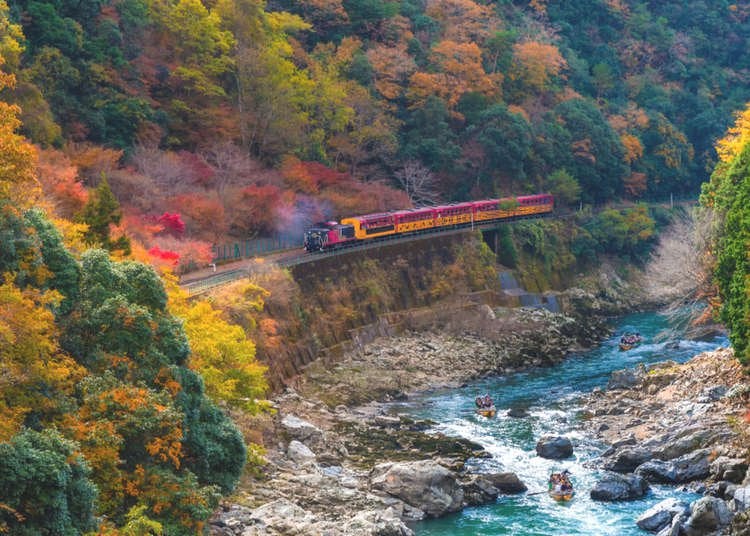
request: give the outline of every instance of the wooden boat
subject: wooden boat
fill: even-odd
[[[496,409],[493,405],[489,407],[479,408],[476,411],[478,414],[488,418],[490,418],[494,417],[496,413]]]
[[[620,351],[627,351],[633,348],[636,345],[632,344],[620,343],[619,346]]]
[[[548,494],[555,500],[563,502],[571,500],[575,493],[573,489],[565,491],[561,491],[549,490]]]

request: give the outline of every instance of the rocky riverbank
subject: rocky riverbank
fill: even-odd
[[[558,363],[571,351],[591,345],[608,332],[602,318],[594,322],[589,309],[596,299],[576,291],[565,302],[586,304],[585,318],[551,313],[542,309],[492,309],[483,305],[461,309],[461,315],[430,316],[432,324],[398,336],[375,340],[335,363],[314,362],[292,387],[274,400],[276,412],[265,431],[266,465],[261,475],[247,479],[242,488],[211,522],[211,533],[231,536],[311,534],[342,535],[411,535],[406,523],[493,501],[501,494],[525,492],[526,486],[512,473],[474,474],[464,466],[467,459],[487,455],[479,445],[460,439],[427,432],[432,423],[389,415],[384,402],[407,398],[409,393],[444,387],[455,387],[473,379]]]
[[[643,513],[637,522],[640,528],[665,536],[721,534],[750,534],[747,510],[750,505],[750,476],[748,469],[747,403],[750,398],[750,386],[730,348],[701,354],[682,365],[669,361],[613,373],[606,390],[594,391],[585,402],[584,428],[611,446],[599,460],[600,467],[607,472],[591,492],[595,500],[627,500],[641,497],[654,483],[684,486],[705,496],[689,505],[670,499]]]

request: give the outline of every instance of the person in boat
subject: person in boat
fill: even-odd
[[[573,487],[569,477],[570,472],[566,468],[561,474],[561,482],[560,486],[562,492],[569,492],[573,490]]]
[[[630,345],[640,342],[642,338],[638,332],[634,333],[627,333],[622,336],[619,343]]]
[[[488,393],[483,396],[477,396],[475,400],[476,406],[480,409],[484,409],[491,408],[495,405]]]
[[[570,472],[566,469],[561,473],[552,473],[549,480],[549,490],[553,492],[559,494],[572,492],[573,488],[572,484],[570,481],[569,476]]]

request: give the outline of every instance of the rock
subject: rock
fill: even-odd
[[[607,386],[608,390],[628,389],[640,383],[645,374],[645,372],[642,366],[636,369],[625,369],[614,371],[611,374]]]
[[[730,523],[732,514],[724,501],[714,497],[703,497],[691,504],[691,515],[687,521],[683,526],[686,536],[703,536],[714,532]]]
[[[322,439],[323,434],[321,430],[311,423],[293,415],[287,415],[282,419],[281,424],[284,430],[289,437],[304,443],[308,443],[312,441],[318,441]]]
[[[375,424],[384,427],[397,427],[401,424],[401,420],[399,417],[383,415],[377,415],[375,418]]]
[[[491,482],[494,487],[504,494],[515,494],[527,491],[527,487],[518,477],[515,473],[508,472],[504,473],[494,473],[482,475]]]
[[[678,484],[706,478],[709,476],[709,466],[712,453],[710,449],[701,449],[676,459],[668,461],[656,460],[647,461],[636,468],[635,474],[642,477],[651,482]]]
[[[570,439],[562,436],[544,436],[536,443],[536,452],[540,457],[550,459],[562,459],[570,457],[573,453],[573,447]]]
[[[261,506],[253,510],[249,519],[245,526],[250,526],[258,529],[269,528],[282,534],[286,533],[297,534],[303,533],[310,524],[314,522],[314,518],[311,514],[287,499],[281,498]],[[260,530],[256,532],[250,532],[243,530],[241,534],[243,535],[259,533],[264,534]]]
[[[742,512],[750,508],[750,487],[741,487],[734,490],[732,495],[732,499],[729,503],[729,507],[732,511],[737,513]]]
[[[344,524],[343,529],[344,534],[368,536],[413,536],[414,532],[403,523],[393,508],[389,508],[384,511],[367,511],[356,514],[351,520]]]
[[[665,436],[657,437],[644,443],[642,447],[651,449],[654,453],[654,457],[664,460],[668,460],[676,458],[701,448],[705,448],[711,445],[722,442],[727,435],[704,425],[699,425],[689,428],[681,428],[676,433],[668,434]]]
[[[233,531],[235,529],[240,529],[245,525],[251,523],[253,518],[251,509],[238,505],[234,505],[226,511],[218,512],[210,521],[210,525],[213,527],[225,528]]]
[[[620,473],[631,473],[640,465],[654,457],[652,451],[641,447],[634,447],[632,448],[625,448],[619,451],[610,459],[606,460],[603,464],[604,469]]]
[[[740,483],[747,472],[748,466],[744,459],[736,458],[731,458],[724,456],[720,456],[710,463],[710,475],[715,480],[725,480],[734,483]]]
[[[688,514],[690,511],[690,506],[674,498],[670,498],[660,502],[650,508],[637,518],[636,523],[639,528],[652,532],[657,532],[671,525],[673,517],[676,515]]]
[[[684,533],[682,529],[683,525],[687,520],[689,516],[689,512],[687,513],[683,513],[676,515],[672,518],[671,524],[662,529],[656,536],[682,536]]]
[[[514,418],[526,418],[529,414],[527,408],[517,407],[511,407],[506,413],[507,416]]]
[[[446,513],[460,510],[463,504],[464,494],[455,474],[432,460],[422,460],[424,461],[397,463],[386,463],[377,465],[371,472],[371,488],[385,492],[404,501],[410,505],[423,510],[428,516],[437,517]]]
[[[649,488],[648,482],[642,478],[636,475],[621,475],[617,473],[608,473],[600,480],[596,484],[589,493],[593,500],[604,501],[614,501],[633,500],[644,496]]]
[[[296,440],[292,440],[289,445],[287,451],[287,456],[296,463],[302,465],[315,462],[316,458],[315,454],[304,444]]]
[[[704,403],[709,403],[720,400],[726,394],[728,390],[727,386],[723,385],[715,385],[706,387],[702,390],[697,402]]]
[[[740,383],[735,385],[731,388],[725,393],[725,397],[731,399],[742,399],[747,397],[750,393],[750,384],[744,383]]]
[[[476,506],[486,504],[496,500],[500,492],[485,475],[471,475],[467,481],[461,483],[464,494],[464,504],[467,506]]]

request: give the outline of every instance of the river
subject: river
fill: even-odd
[[[460,389],[431,393],[394,408],[397,412],[436,421],[435,430],[469,439],[479,443],[492,455],[491,459],[471,460],[487,471],[515,472],[529,489],[525,495],[501,496],[495,504],[465,509],[459,513],[435,520],[425,521],[412,526],[418,536],[490,536],[499,535],[532,536],[568,535],[623,536],[649,534],[635,526],[635,519],[650,506],[668,497],[682,497],[687,501],[695,500],[698,496],[666,486],[652,486],[652,490],[644,499],[632,502],[606,503],[591,501],[588,492],[596,482],[598,473],[589,463],[607,447],[577,430],[576,421],[582,407],[581,396],[598,387],[605,387],[611,371],[669,359],[684,362],[698,353],[729,344],[725,338],[717,337],[707,341],[684,340],[680,331],[671,327],[667,317],[658,313],[638,313],[620,319],[613,336],[591,351],[572,356],[557,366],[480,381]],[[574,457],[562,461],[548,460],[536,456],[535,445],[540,436],[551,433],[567,435],[574,442]],[[549,473],[569,468],[577,494],[570,503],[557,503],[543,493]],[[499,410],[495,419],[482,418],[474,413],[474,397],[490,392]],[[644,338],[642,345],[627,352],[618,351],[619,336],[626,331],[639,331]],[[511,418],[505,414],[512,407],[526,409],[527,417]]]

